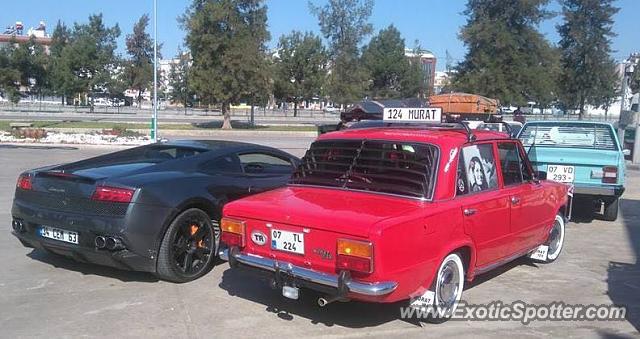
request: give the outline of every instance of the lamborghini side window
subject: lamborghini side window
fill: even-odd
[[[209,161],[205,162],[201,167],[202,171],[206,173],[217,174],[223,173],[232,174],[239,174],[243,173],[241,165],[239,160],[236,155],[232,154],[221,156]]]
[[[238,155],[240,163],[245,173],[250,174],[290,174],[293,170],[293,166],[289,159],[287,159],[271,154],[259,152],[255,152],[253,153],[244,153]]]
[[[153,145],[147,147],[144,152],[144,157],[148,159],[153,159],[159,161],[176,159],[189,157],[197,155],[203,153],[202,150],[186,147],[159,146]]]

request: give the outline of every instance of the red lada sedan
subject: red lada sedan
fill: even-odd
[[[461,297],[465,280],[470,282],[476,276],[522,256],[529,256],[542,262],[551,262],[558,258],[563,246],[567,217],[569,210],[568,185],[544,180],[537,180],[521,143],[500,132],[470,130],[453,125],[442,124],[418,128],[409,126],[347,130],[322,135],[310,147],[288,186],[232,202],[224,206],[221,239],[229,247],[220,254],[234,268],[241,268],[262,272],[270,277],[272,287],[281,289],[284,296],[297,300],[300,287],[314,289],[327,295],[317,301],[322,306],[335,300],[346,299],[386,303],[409,299],[433,305],[445,310],[453,310]]]

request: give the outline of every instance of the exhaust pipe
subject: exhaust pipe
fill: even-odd
[[[104,249],[106,245],[106,241],[105,237],[101,236],[97,236],[94,241],[95,245],[97,249]]]
[[[342,299],[342,297],[338,296],[331,296],[333,297],[328,297],[326,298],[322,297],[318,298],[317,303],[320,307],[323,307],[329,304]]]
[[[323,307],[325,306],[330,302],[324,298],[320,297],[321,298],[318,298],[317,302],[320,307]]]
[[[23,221],[17,219],[13,219],[12,222],[12,226],[13,230],[20,233],[24,232],[24,225]]]
[[[121,250],[125,248],[123,243],[122,242],[119,238],[111,237],[107,237],[106,240],[105,246],[109,251]]]

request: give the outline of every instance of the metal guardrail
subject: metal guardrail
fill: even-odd
[[[89,106],[83,106],[63,105],[59,103],[43,102],[21,102],[17,104],[13,104],[5,101],[0,101],[0,111],[11,112],[63,113],[83,113],[106,114],[151,114],[152,110],[151,106],[144,106],[141,108],[134,106],[123,106],[119,107],[109,106],[94,106],[93,112]],[[159,112],[166,114],[176,115],[221,116],[221,111],[217,109],[210,110],[202,108],[189,108],[185,109],[180,107],[160,107]],[[260,107],[255,107],[254,112],[254,117],[294,117],[294,109],[271,109]],[[339,112],[326,112],[322,110],[301,109],[297,111],[297,117],[318,118],[339,118]],[[250,108],[231,108],[232,117],[250,117]]]
[[[562,115],[540,114],[530,114],[524,116],[527,122],[532,121],[579,121],[579,115]],[[584,121],[599,121],[612,123],[616,123],[619,119],[618,116],[610,116],[610,115],[606,117],[597,115],[586,115],[582,117]],[[514,119],[513,115],[509,114],[502,115],[506,121],[513,121]]]

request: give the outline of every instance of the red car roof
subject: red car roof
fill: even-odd
[[[318,140],[341,139],[367,139],[390,140],[396,140],[429,143],[439,145],[460,145],[467,142],[467,135],[464,129],[440,128],[436,127],[427,129],[411,128],[398,128],[383,127],[379,128],[348,129],[324,134],[318,137]],[[486,130],[472,130],[475,136],[477,141],[499,139],[508,139],[510,138],[506,133]]]

